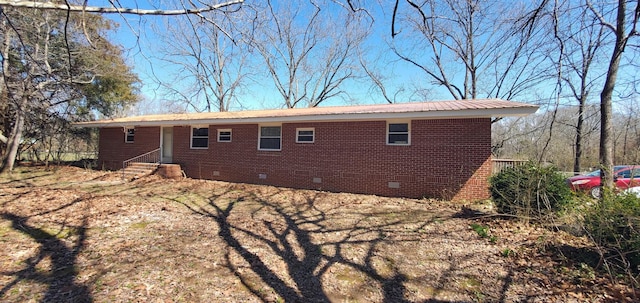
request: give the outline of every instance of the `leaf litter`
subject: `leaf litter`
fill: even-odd
[[[0,177],[0,301],[89,302],[427,302],[607,302],[634,301],[633,292],[627,285],[613,283],[588,265],[562,256],[558,247],[569,247],[578,252],[589,252],[592,248],[586,239],[505,219],[468,216],[466,206],[438,200],[393,198],[189,179],[169,180],[152,175],[132,182],[120,182],[120,173],[88,170],[69,166],[19,167],[14,173]]]

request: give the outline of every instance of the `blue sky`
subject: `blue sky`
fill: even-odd
[[[113,14],[106,16],[119,24],[119,30],[112,34],[112,41],[123,46],[126,51],[126,57],[142,81],[141,91],[144,98],[138,113],[158,113],[170,110],[166,107],[165,96],[157,83],[157,79],[179,90],[184,85],[175,79],[181,78],[176,66],[158,59],[161,50],[166,48],[158,35],[151,28],[155,26],[162,29],[162,23],[175,17],[145,16],[128,15],[122,16]],[[365,58],[374,63],[373,67],[386,76],[385,84],[391,95],[404,88],[397,96],[396,102],[407,102],[451,99],[451,95],[441,87],[437,87],[427,75],[409,63],[401,61],[387,46],[391,39],[391,17],[394,1],[388,0],[367,2],[369,12],[375,21],[370,35],[364,43],[367,54]],[[272,108],[282,107],[282,97],[278,95],[271,79],[262,67],[264,63],[258,54],[254,54],[249,66],[259,74],[253,76],[244,93],[239,97],[242,107],[232,105],[231,110]],[[348,92],[349,98],[338,98],[322,103],[323,106],[348,104],[385,103],[379,91],[372,87],[372,83],[363,79],[346,83],[342,89]],[[430,64],[432,53],[428,49],[411,45],[412,34],[400,18],[396,30],[401,33],[393,39],[393,43],[400,48],[404,47],[424,64]],[[538,86],[516,97],[514,101],[519,101],[535,103],[554,102],[554,84]],[[150,4],[160,2],[153,0],[125,0],[115,3],[123,7],[178,9],[179,1],[171,1],[167,4]],[[517,10],[519,5],[531,5],[526,1],[506,1],[488,5],[494,5],[493,9]],[[328,11],[337,11],[346,9],[336,4],[338,0],[332,2],[328,0]],[[400,15],[404,12],[412,11],[406,2],[400,1]],[[92,2],[88,5],[110,6],[109,1],[97,0],[102,2]],[[460,63],[451,58],[450,63],[446,68],[453,70]],[[459,74],[452,77],[453,81],[459,83],[463,80]],[[596,92],[592,92],[592,97],[596,98],[599,87],[595,86]],[[636,72],[629,76],[622,71],[621,77],[633,76]],[[423,90],[424,94],[417,94],[414,90]],[[246,5],[250,5],[253,0],[245,0]],[[504,11],[504,15],[509,15],[509,11]],[[545,69],[544,65],[536,68]]]
[[[132,66],[142,81],[141,91],[145,100],[147,109],[162,111],[153,105],[160,104],[164,96],[160,91],[156,78],[167,83],[175,83],[178,88],[179,84],[170,75],[175,71],[177,67],[157,59],[158,49],[163,47],[158,37],[151,28],[155,25],[160,27],[163,21],[176,17],[123,15],[110,14],[106,16],[120,25],[119,29],[111,35],[112,41],[123,46],[127,60]],[[250,87],[240,99],[245,109],[271,108],[281,106],[282,98],[277,94],[270,78],[262,70],[262,76],[253,77]],[[416,71],[412,71],[410,67],[404,66],[401,70],[397,70],[397,60],[389,53],[380,53],[376,51],[368,55],[371,61],[378,59],[376,63],[378,67],[383,69],[389,79],[386,80],[390,87],[409,83],[419,76]],[[334,105],[341,105],[345,103],[384,103],[384,99],[371,87],[371,83],[364,80],[346,82],[344,90],[348,92],[349,100],[338,98],[322,103],[323,106]],[[370,11],[375,19],[373,33],[366,42],[371,48],[385,49],[385,39],[390,39],[390,20],[389,15],[380,10],[380,6],[376,6]],[[118,2],[123,7],[134,7],[148,9],[159,8],[165,8],[175,9],[177,4],[155,6],[147,0],[128,0]],[[95,2],[90,5],[111,6],[108,2]],[[409,95],[404,96],[400,95],[399,101],[411,101]],[[260,58],[255,58],[253,63],[257,66],[263,64]],[[329,9],[340,10],[345,9],[333,4]]]

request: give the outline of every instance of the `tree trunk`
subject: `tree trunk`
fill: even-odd
[[[26,103],[26,97],[24,97],[20,105],[16,110],[16,117],[15,124],[7,141],[7,145],[6,152],[3,156],[1,165],[0,166],[0,173],[2,173],[13,170],[19,147],[22,137],[25,122],[24,107]]]
[[[0,29],[4,34],[4,38],[0,55],[2,59],[2,68],[3,74],[0,78],[0,151],[0,157],[4,158],[6,154],[6,148],[9,138],[6,137],[10,128],[10,121],[8,117],[9,97],[6,87],[6,78],[5,74],[9,69],[9,54],[12,36],[12,32],[7,30],[7,23],[5,19],[0,25]],[[0,171],[2,171],[2,166],[0,166]]]
[[[573,168],[574,174],[578,174],[581,170],[581,159],[583,150],[582,149],[582,135],[584,120],[584,109],[586,101],[586,96],[583,98],[581,98],[578,110],[578,119],[576,127],[575,150],[574,166]],[[583,95],[584,97],[584,92]]]
[[[604,87],[601,93],[601,121],[600,144],[600,162],[602,186],[609,189],[613,188],[613,135],[611,122],[612,118],[612,97],[616,81],[620,61],[626,45],[627,37],[625,33],[625,22],[626,0],[618,0],[617,19],[615,32],[616,40],[612,55],[610,61],[605,81]]]

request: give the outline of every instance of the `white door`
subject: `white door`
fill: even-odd
[[[162,159],[162,163],[172,163],[172,158],[173,150],[172,152],[173,142],[173,127],[163,127],[162,130],[162,142],[161,151]]]

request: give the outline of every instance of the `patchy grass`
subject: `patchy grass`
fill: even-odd
[[[563,301],[596,302],[633,300],[632,292],[624,285],[613,285],[584,261],[572,263],[571,258],[559,257],[561,250],[587,254],[590,248],[584,239],[504,220],[476,219],[466,215],[461,206],[441,201],[402,199],[187,179],[178,181],[147,177],[128,183],[119,182],[119,173],[100,172],[70,167],[27,167],[0,178],[0,301],[97,302],[424,302],[430,301],[481,302]],[[486,240],[489,236],[497,238],[500,244]]]

